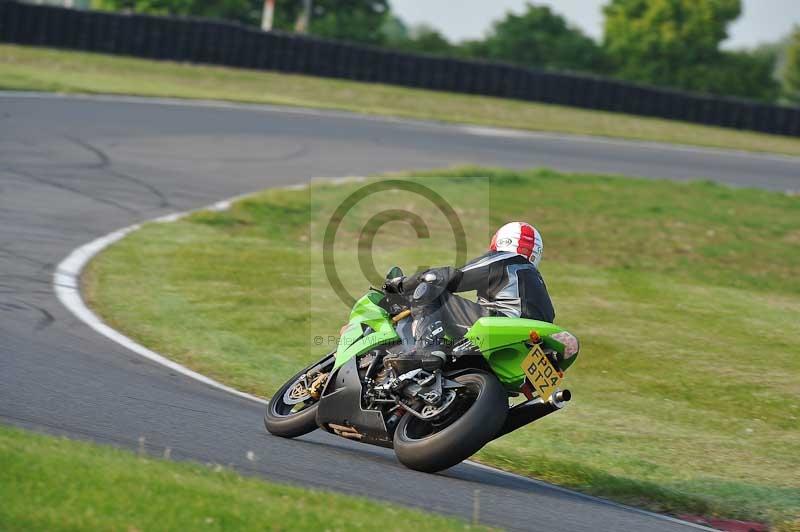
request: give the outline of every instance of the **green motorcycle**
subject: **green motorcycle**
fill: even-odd
[[[319,428],[351,440],[393,448],[400,462],[416,471],[435,472],[456,465],[476,452],[488,442],[560,409],[572,398],[569,390],[560,387],[564,371],[574,363],[579,351],[578,339],[569,332],[551,323],[519,318],[485,317],[478,319],[462,338],[451,339],[444,350],[448,358],[443,368],[419,368],[399,375],[383,364],[384,356],[404,350],[400,330],[410,325],[410,309],[403,298],[372,288],[352,307],[349,323],[343,328],[337,349],[293,377],[278,390],[269,402],[264,420],[266,429],[274,435],[291,438],[300,436]],[[395,268],[389,275],[396,278],[400,269]]]

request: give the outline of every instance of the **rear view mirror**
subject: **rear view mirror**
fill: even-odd
[[[388,271],[386,275],[386,279],[392,279],[404,276],[403,271],[400,267],[396,266],[394,266]]]

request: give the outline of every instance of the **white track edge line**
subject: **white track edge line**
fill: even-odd
[[[219,212],[226,210],[235,202],[249,196],[256,195],[259,191],[237,195],[203,207],[171,213],[125,227],[100,237],[76,248],[56,266],[52,280],[54,292],[61,303],[77,318],[98,333],[139,355],[185,376],[217,389],[265,405],[269,403],[267,399],[238,390],[188,368],[142,345],[108,325],[88,307],[81,293],[80,281],[83,270],[90,261],[103,250],[140,228],[147,223],[170,223],[181,219],[194,212],[206,210]],[[333,178],[316,178],[315,181],[328,181],[335,184],[364,180],[362,176],[346,176]],[[290,190],[303,190],[309,185],[302,183],[275,188]]]
[[[247,194],[233,197],[202,208],[163,215],[148,221],[129,226],[100,237],[76,248],[56,266],[53,276],[53,288],[59,300],[72,314],[99,334],[135,353],[180,374],[222,391],[262,404],[269,403],[266,399],[238,390],[188,368],[147,348],[104,323],[86,304],[81,294],[80,285],[81,274],[89,261],[106,248],[142,227],[143,223],[154,222],[166,223],[176,221],[198,210],[207,210],[218,211],[227,209],[233,202],[246,196]]]
[[[142,345],[106,324],[87,306],[81,294],[80,285],[81,274],[88,263],[102,251],[140,228],[148,222],[167,223],[176,221],[194,212],[203,210],[220,211],[227,210],[234,202],[257,193],[257,192],[238,195],[200,208],[166,214],[146,221],[128,226],[100,237],[76,248],[56,266],[53,276],[53,288],[59,300],[74,316],[104,337],[145,358],[192,379],[227,393],[264,405],[268,405],[268,400],[233,388],[188,368]],[[521,481],[531,483],[594,502],[685,525],[702,530],[715,531],[715,529],[669,516],[629,506],[609,500],[585,494],[532,478],[505,471],[471,460],[464,460],[465,464]],[[334,183],[358,182],[365,178],[357,176],[329,178]],[[290,190],[302,190],[308,185],[300,184],[281,187],[276,187]]]

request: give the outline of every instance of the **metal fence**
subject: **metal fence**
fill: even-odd
[[[184,61],[287,72],[446,91],[493,96],[679,120],[696,123],[786,135],[800,136],[800,109],[733,98],[716,97],[646,86],[598,77],[533,69],[499,63],[403,53],[385,49],[278,32],[265,32],[238,24],[214,20],[84,11],[0,0],[0,42],[56,47],[165,60]]]

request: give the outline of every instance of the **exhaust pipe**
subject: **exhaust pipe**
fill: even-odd
[[[572,396],[570,390],[557,390],[547,401],[537,398],[518,405],[510,409],[508,412],[506,420],[503,426],[495,437],[496,439],[517,429],[563,408],[571,400]]]
[[[570,401],[572,397],[570,390],[566,389],[567,390],[557,390],[551,397],[549,401],[556,409],[560,409],[567,405],[565,404]]]
[[[330,423],[329,422],[328,427],[337,435],[348,439],[360,441],[364,436],[358,430],[353,427],[342,425]]]

